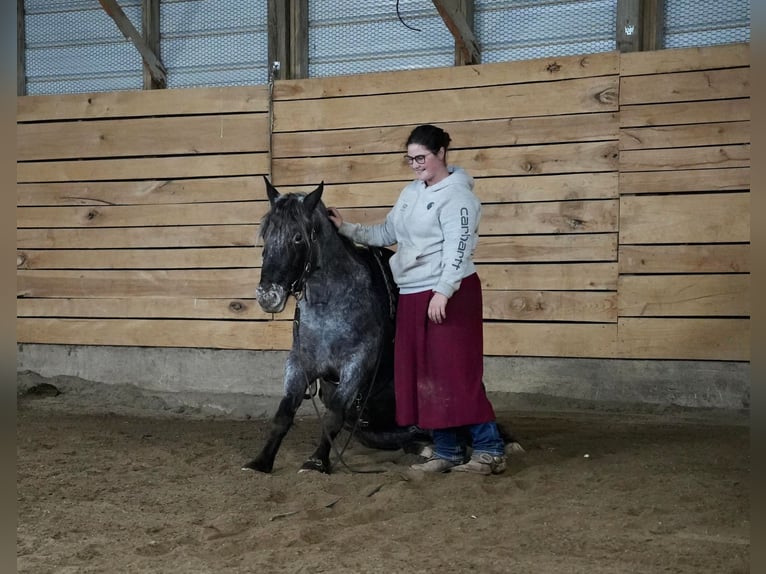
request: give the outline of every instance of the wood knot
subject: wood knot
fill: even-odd
[[[617,104],[618,100],[618,94],[616,89],[612,88],[608,88],[600,92],[595,96],[596,100],[600,102],[600,103],[612,105],[613,104]]]
[[[247,309],[247,306],[240,301],[231,301],[228,307],[231,311],[235,313],[241,313]]]
[[[21,268],[24,267],[27,261],[27,257],[25,253],[21,252],[20,252],[18,253],[17,254],[17,268]]]
[[[561,67],[562,66],[555,61],[554,61],[546,67],[546,70],[550,73],[554,73],[560,71]]]
[[[96,209],[92,209],[87,212],[86,217],[88,220],[92,220],[96,218],[99,214],[99,211]]]

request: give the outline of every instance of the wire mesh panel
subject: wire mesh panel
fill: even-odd
[[[99,3],[92,0],[25,0],[26,71],[27,91],[29,95],[94,92],[120,90],[142,89],[142,60],[136,48],[125,38],[109,15],[103,10]],[[120,6],[136,28],[141,29],[141,0],[120,0]]]
[[[665,0],[664,7],[665,26],[664,35],[664,48],[695,47],[744,42],[750,42],[750,0]]]
[[[616,46],[616,0],[571,0],[567,1],[537,0],[515,0],[511,1],[475,0],[474,28],[481,51],[481,63],[522,60],[544,57],[597,53],[614,50]]]
[[[180,87],[227,86],[265,84],[268,80],[267,0],[166,0],[160,3],[160,24],[161,58],[168,72],[167,84],[169,88]]]
[[[430,0],[400,0],[398,18],[395,0],[382,2],[378,0],[309,1],[309,77],[316,77],[447,66],[454,65],[454,39]]]

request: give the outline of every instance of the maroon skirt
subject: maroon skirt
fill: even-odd
[[[402,426],[417,425],[425,429],[439,429],[493,421],[496,415],[486,395],[483,379],[483,344],[481,283],[476,273],[462,280],[460,287],[449,300],[446,309],[446,320],[439,325],[428,320],[427,311],[433,291],[399,295],[395,344],[395,383],[397,423]]]

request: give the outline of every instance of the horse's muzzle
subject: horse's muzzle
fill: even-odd
[[[256,290],[256,298],[263,311],[270,313],[278,313],[284,310],[288,294],[285,288],[277,284],[272,284],[265,286],[260,283]]]

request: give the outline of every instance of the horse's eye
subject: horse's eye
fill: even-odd
[[[296,233],[293,237],[293,242],[296,244],[298,244],[302,242],[303,240],[303,238],[301,234],[300,233]]]

